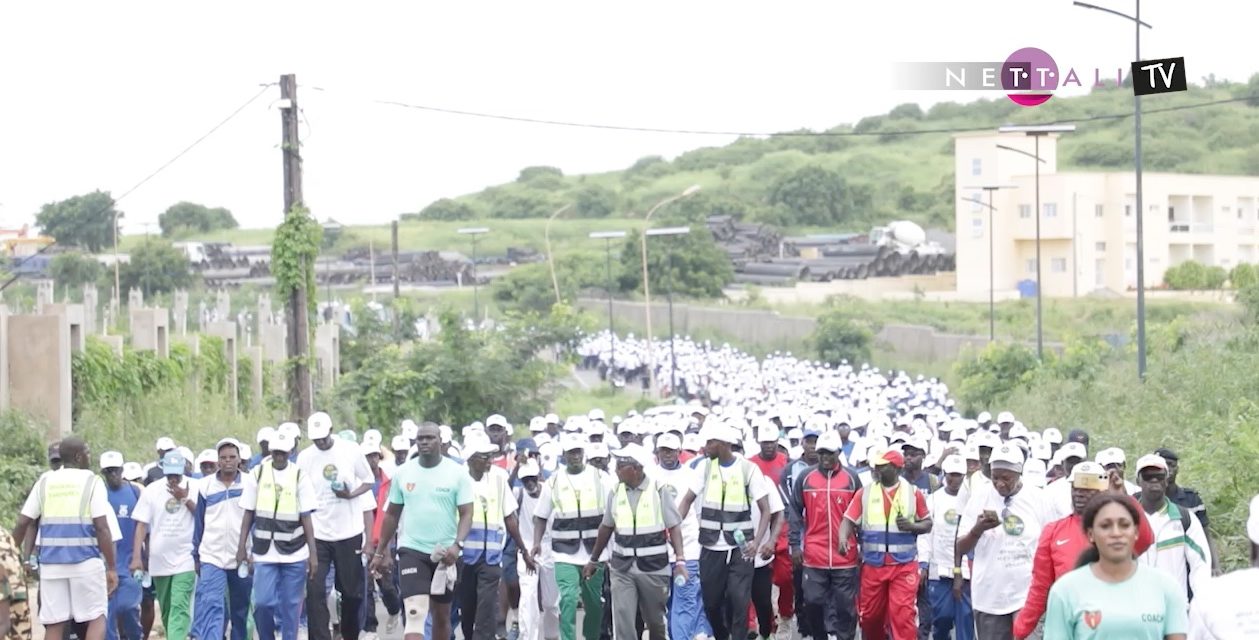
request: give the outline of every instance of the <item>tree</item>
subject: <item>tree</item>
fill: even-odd
[[[475,211],[471,206],[463,202],[447,198],[441,198],[428,205],[417,214],[402,214],[402,220],[439,220],[448,221],[469,220],[475,218]]]
[[[729,257],[716,244],[711,234],[704,227],[694,227],[690,233],[683,235],[648,238],[648,272],[651,279],[651,291],[660,297],[670,290],[679,295],[701,298],[717,298],[725,296],[722,289],[733,280],[733,269]],[[642,288],[642,260],[640,231],[635,230],[628,235],[622,249],[620,284],[621,290],[637,290]]]
[[[919,120],[924,117],[923,111],[919,105],[915,103],[904,103],[893,108],[888,115],[891,119],[910,119]]]
[[[1177,290],[1200,290],[1208,288],[1209,277],[1207,268],[1203,264],[1190,260],[1167,269],[1164,274],[1164,280],[1169,288]]]
[[[67,252],[55,256],[50,263],[49,270],[50,275],[60,288],[79,288],[86,284],[96,283],[104,272],[102,263],[90,256],[79,252]]]
[[[574,216],[582,218],[605,218],[617,211],[618,205],[618,199],[617,194],[608,188],[597,185],[585,185],[578,190],[575,197]]]
[[[556,281],[552,282],[548,264],[544,262],[520,266],[493,280],[491,287],[493,298],[499,308],[518,311],[549,312],[555,304],[555,282],[559,285],[561,299],[567,303],[572,303],[583,289],[594,289],[605,290],[607,286],[605,255],[603,251],[588,250],[564,254],[555,259]],[[619,263],[613,263],[613,288],[617,287],[616,275],[621,267]]]
[[[517,183],[526,184],[536,188],[551,190],[560,188],[564,185],[563,178],[563,173],[559,168],[547,166],[531,166],[521,170],[516,181]]]
[[[87,194],[79,195],[57,202],[45,204],[36,216],[36,222],[43,234],[54,237],[60,245],[83,247],[93,253],[99,252],[102,248],[113,244],[115,218],[122,219],[123,213],[116,210],[114,201],[110,193],[97,190]]]
[[[192,274],[187,254],[173,246],[170,242],[156,239],[148,239],[130,253],[129,261],[121,265],[119,277],[122,291],[127,291],[134,287],[142,290],[146,297],[152,295],[190,286],[192,282]]]
[[[1034,350],[1020,343],[1005,343],[993,342],[972,358],[960,360],[955,364],[955,371],[961,382],[958,395],[972,411],[995,406],[1012,392],[1020,388],[1027,388],[1033,380],[1040,365]],[[1051,365],[1053,358],[1051,352],[1046,354]]]
[[[218,230],[238,228],[238,223],[228,209],[220,207],[210,208],[203,205],[182,201],[171,206],[159,216],[159,224],[163,237],[172,237],[189,233],[206,233]]]
[[[843,223],[851,216],[852,208],[851,196],[844,178],[836,172],[819,166],[806,166],[795,171],[775,183],[770,192],[769,201],[771,205],[784,205],[794,212],[798,224],[825,226]]]
[[[845,360],[852,364],[868,362],[870,358],[870,347],[873,340],[873,332],[867,327],[857,322],[842,310],[836,309],[826,313],[819,318],[809,341],[819,360],[837,366]]]
[[[1233,268],[1229,275],[1229,280],[1233,289],[1240,290],[1250,286],[1259,282],[1259,272],[1253,264],[1244,263],[1240,263]]]

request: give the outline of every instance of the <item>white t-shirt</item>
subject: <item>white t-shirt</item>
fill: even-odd
[[[1046,485],[1044,492],[1049,503],[1051,521],[1067,517],[1074,514],[1074,507],[1072,495],[1072,486],[1069,478],[1059,478]]]
[[[254,563],[290,563],[308,560],[310,549],[305,545],[292,554],[283,554],[278,551],[275,544],[271,544],[266,553],[262,555],[254,555],[252,551],[252,538],[249,542],[249,553]],[[298,483],[297,500],[299,512],[304,514],[314,511],[318,503],[318,497],[304,471]],[[245,486],[240,501],[240,507],[245,510],[256,511],[258,495],[258,482],[252,482]],[[299,472],[295,464],[288,464],[284,470],[274,470],[275,480],[279,485],[288,482],[288,475]],[[265,473],[272,473],[261,466],[255,471]],[[358,514],[360,521],[362,516]],[[264,463],[269,466],[270,462]]]
[[[1188,640],[1259,640],[1259,599],[1255,595],[1259,588],[1259,568],[1249,568],[1236,571],[1208,580],[1200,591],[1196,591],[1190,607]]]
[[[312,516],[315,537],[319,540],[330,541],[344,540],[364,533],[363,511],[367,508],[363,496],[370,500],[371,491],[350,500],[337,497],[332,488],[333,482],[338,480],[346,485],[347,490],[353,491],[363,483],[374,484],[374,477],[368,463],[358,446],[340,439],[333,439],[333,446],[325,451],[312,444],[301,452],[297,464],[316,493],[318,505]]]
[[[163,478],[145,487],[133,513],[133,520],[144,523],[148,526],[149,574],[156,577],[169,576],[195,571],[192,540],[195,520],[193,512],[188,509],[184,502],[176,499],[172,494],[167,480]],[[187,499],[197,502],[199,494],[198,483],[184,476],[179,485],[188,491]]]
[[[1042,490],[1026,485],[1006,505],[1006,499],[999,495],[993,485],[987,485],[971,496],[963,512],[959,530],[963,536],[971,531],[984,510],[993,510],[1000,515],[1008,509],[1009,516],[1002,524],[983,533],[976,546],[972,570],[972,602],[974,610],[994,615],[1003,615],[1017,611],[1024,605],[1031,582],[1033,560],[1043,527],[1050,522],[1050,507]]]
[[[920,562],[929,562],[929,571],[928,578],[934,580],[942,579],[951,580],[953,576],[953,563],[957,537],[958,526],[961,516],[958,506],[958,496],[949,495],[943,486],[925,497],[933,524],[931,532],[925,535],[920,535],[917,539]],[[962,565],[964,579],[970,579],[970,563],[964,559]]]
[[[732,474],[748,474],[749,479],[748,490],[748,496],[753,505],[762,497],[767,497],[772,484],[755,464],[743,457],[736,457],[734,462],[728,467],[718,466],[720,475],[723,479]],[[704,459],[696,466],[690,490],[696,496],[691,506],[691,512],[698,512],[702,507],[706,478],[709,471],[710,460]],[[706,547],[713,551],[727,551],[735,547],[726,542],[725,536],[719,536],[717,542]],[[751,525],[755,533],[759,520],[759,513],[754,510]]]
[[[42,484],[58,473],[56,479],[60,480],[64,476],[70,476],[68,481],[80,486],[86,485],[89,476],[96,475],[89,470],[64,467],[58,470],[45,472],[40,478],[26,500],[20,513],[34,520],[40,518],[43,512],[42,491]],[[105,566],[102,558],[94,558],[75,564],[42,564],[40,570],[41,577],[51,579],[74,578],[104,572]],[[110,523],[111,534],[115,542],[122,538],[113,509],[108,500],[107,490],[102,479],[96,476],[89,505],[89,513],[92,518],[105,517]],[[22,541],[15,541],[20,545]]]
[[[684,463],[680,463],[676,469],[670,470],[657,466],[652,469],[650,475],[659,483],[668,485],[674,490],[679,508],[687,492],[694,485],[693,476],[695,471]],[[700,556],[701,548],[698,540],[699,528],[699,505],[693,505],[687,517],[683,518],[679,528],[683,538],[683,551],[685,555],[685,560],[698,561]]]
[[[775,489],[767,492],[767,495],[771,517],[777,514],[782,514],[785,508],[780,492]],[[757,551],[754,561],[754,568],[761,568],[767,566],[773,562],[774,558],[772,553],[769,558],[762,558],[759,552],[763,542],[757,544]],[[759,523],[760,511],[758,504],[754,501],[752,504],[752,523]],[[767,536],[771,531],[767,530]],[[765,478],[762,473],[762,480]]]
[[[198,490],[200,498],[206,502],[203,530],[198,552],[201,562],[229,570],[237,568],[236,555],[245,511],[240,501],[247,486],[256,482],[252,473],[238,472],[236,482],[229,486],[220,481],[217,474],[212,474],[199,480]],[[236,497],[232,497],[233,492],[240,492]]]
[[[565,482],[566,470],[560,469],[543,483],[541,492],[533,515],[547,520],[547,532],[551,531],[553,524],[553,514],[554,508],[551,487],[552,482]],[[602,517],[605,506],[603,502],[608,494],[615,489],[617,482],[611,475],[587,464],[582,473],[597,473],[602,486],[599,488],[600,504],[597,511],[591,511],[589,515],[598,515]],[[579,544],[577,551],[573,553],[564,553],[552,550],[553,562],[570,564],[583,565],[590,561],[590,554],[584,545]],[[612,545],[608,543],[599,559],[600,562],[607,561],[610,555]]]

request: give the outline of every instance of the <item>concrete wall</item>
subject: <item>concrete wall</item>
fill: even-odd
[[[21,411],[45,422],[47,430],[45,436],[50,441],[59,439],[71,433],[72,422],[71,405],[72,396],[70,326],[65,315],[11,315],[7,317],[5,342],[8,388],[8,408]]]
[[[209,322],[206,331],[207,335],[218,337],[223,340],[224,355],[228,366],[228,378],[227,383],[234,412],[238,410],[238,392],[237,359],[238,349],[237,326],[235,322],[225,321]]]
[[[772,311],[702,307],[674,303],[674,329],[677,335],[686,335],[697,330],[713,331],[741,343],[766,347],[776,347],[802,343],[813,332],[816,322],[813,318],[784,316]],[[876,336],[876,342],[900,356],[928,362],[955,360],[964,349],[971,346],[981,348],[988,344],[987,336],[972,336],[941,333],[928,326],[890,324],[884,326]],[[617,321],[627,323],[637,335],[646,324],[645,306],[642,302],[614,301],[613,308]],[[669,336],[668,304],[652,302],[652,335],[658,339]],[[580,307],[606,316],[607,300],[584,299],[577,302]],[[1059,343],[1046,343],[1046,349],[1062,350]],[[627,331],[623,327],[618,333]]]
[[[164,358],[169,356],[169,312],[165,309],[146,309],[135,307],[129,308],[130,324],[133,348],[139,351],[156,351],[159,356]]]

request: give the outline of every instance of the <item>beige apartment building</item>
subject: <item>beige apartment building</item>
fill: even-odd
[[[1046,296],[1066,297],[1087,295],[1097,290],[1130,291],[1136,288],[1136,222],[1135,179],[1132,171],[1092,172],[1057,172],[1056,135],[1040,137],[1040,224],[1043,291]],[[1036,281],[1035,161],[1030,157],[997,147],[1002,145],[1034,153],[1035,139],[1022,133],[955,135],[955,172],[958,293],[966,297],[986,297],[989,287],[989,259],[991,238],[993,282],[998,293],[1016,290],[1022,281]],[[1259,177],[1182,174],[1145,172],[1143,182],[1146,288],[1159,287],[1166,269],[1191,259],[1207,265],[1230,269],[1237,264],[1259,262]],[[992,193],[994,212],[990,228],[988,208],[966,200],[989,201],[982,185],[1012,186]]]

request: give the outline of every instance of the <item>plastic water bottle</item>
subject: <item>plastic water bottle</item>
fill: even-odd
[[[678,575],[674,577],[674,584],[678,587],[685,587],[687,580],[683,575]]]
[[[250,575],[250,571],[249,566],[247,562],[241,562],[238,567],[237,572],[239,578],[243,579],[247,579]]]
[[[742,531],[743,530],[736,530],[733,535],[735,541],[737,546],[741,548],[746,544],[746,538]]]
[[[334,492],[339,491],[345,488],[345,483],[339,480],[336,480],[331,483],[331,487]]]

